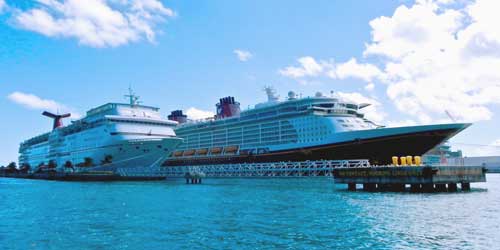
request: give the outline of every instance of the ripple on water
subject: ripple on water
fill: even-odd
[[[206,180],[203,185],[186,185],[177,181],[153,182],[78,183],[7,179],[0,179],[0,243],[2,249],[270,249],[323,249],[327,248],[386,249],[491,249],[497,247],[500,236],[497,226],[500,222],[500,175],[489,174],[487,184],[475,184],[470,193],[442,194],[372,193],[343,191],[342,186],[336,186],[328,178],[288,179],[228,179]]]

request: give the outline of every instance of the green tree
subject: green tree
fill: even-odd
[[[39,173],[42,172],[43,169],[45,165],[44,162],[41,162],[37,167],[35,173]]]
[[[31,168],[30,164],[26,163],[25,164],[24,163],[20,169],[20,172],[23,173],[28,173]]]
[[[65,168],[73,168],[73,165],[71,161],[66,161],[64,165]]]
[[[100,162],[103,164],[104,166],[104,164],[108,164],[112,163],[112,159],[113,159],[112,155],[105,155],[104,159]]]
[[[51,169],[55,169],[57,166],[56,162],[54,160],[50,160],[48,164],[48,168]]]
[[[90,167],[94,165],[93,160],[93,159],[89,157],[85,157],[84,160],[83,166],[86,167]]]
[[[6,172],[9,173],[13,173],[18,172],[17,166],[15,162],[11,162],[11,164],[10,162],[6,168]]]

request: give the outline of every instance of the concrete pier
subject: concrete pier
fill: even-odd
[[[164,180],[166,177],[154,176],[122,176],[113,172],[103,171],[88,171],[90,172],[68,173],[59,173],[55,172],[39,173],[20,173],[0,174],[0,177],[10,178],[29,179],[45,180],[68,181],[77,181],[81,182],[90,181],[153,181]]]
[[[356,184],[363,184],[363,191],[383,191],[402,192],[406,191],[415,192],[456,192],[458,189],[456,185],[460,183],[462,191],[470,191],[470,183],[477,182],[486,182],[486,168],[478,166],[439,166],[435,167],[427,166],[410,166],[404,167],[386,166],[380,167],[364,167],[342,168],[334,169],[333,174],[335,183],[344,184],[348,184],[348,190],[352,191],[356,191]],[[406,188],[409,184],[409,189]]]

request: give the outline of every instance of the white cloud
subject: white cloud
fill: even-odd
[[[69,112],[72,113],[72,118],[77,119],[82,116],[76,112],[72,109],[68,107],[53,100],[47,99],[43,99],[33,94],[26,93],[20,92],[13,92],[6,97],[13,102],[21,105],[27,108],[35,110],[42,110],[51,112],[56,113],[60,112],[61,113]]]
[[[324,62],[317,62],[313,57],[307,56],[306,57],[302,57],[298,59],[299,66],[290,66],[280,70],[279,71],[280,74],[287,77],[293,78],[314,77],[319,75],[325,72],[325,68],[330,68],[331,64]]]
[[[455,143],[457,147],[463,150],[465,156],[469,157],[478,156],[499,156],[500,154],[500,139],[498,139],[486,145],[465,144],[459,143]]]
[[[5,0],[0,0],[0,13],[4,12],[3,11],[7,6]]]
[[[497,25],[500,21],[500,0],[480,0],[464,2],[456,4],[449,0],[434,1],[430,0],[419,0],[409,8],[401,4],[390,17],[378,17],[370,22],[372,38],[365,46],[363,63],[359,63],[355,58],[343,63],[334,63],[332,58],[327,62],[309,57],[304,57],[299,60],[300,66],[291,66],[280,71],[281,75],[298,79],[306,77],[329,77],[337,80],[352,77],[361,79],[368,83],[365,89],[369,90],[374,87],[371,83],[386,87],[386,94],[389,99],[400,112],[421,123],[429,123],[447,118],[445,111],[452,113],[458,121],[473,122],[492,119],[492,106],[500,104],[500,41],[500,30]]]
[[[235,53],[238,59],[239,60],[243,62],[247,61],[253,57],[252,53],[248,51],[244,50],[236,49],[233,52]]]
[[[317,60],[310,56],[298,58],[299,66],[289,66],[283,69],[279,70],[279,73],[284,76],[300,80],[304,78],[319,77],[326,77],[336,79],[357,78],[368,82],[376,78],[382,78],[382,72],[375,66],[371,64],[359,64],[356,59],[352,58],[348,61],[344,63],[334,63],[334,59],[326,60]]]
[[[203,119],[211,117],[214,117],[215,114],[214,113],[210,111],[206,111],[191,107],[186,112],[187,115],[189,119],[196,120]]]
[[[375,88],[375,84],[372,82],[369,83],[363,88],[368,91],[373,91]]]
[[[361,79],[367,82],[372,81],[375,77],[379,77],[383,74],[377,67],[371,64],[359,64],[355,58],[351,58],[350,60],[345,63],[337,64],[335,68],[335,76],[340,79],[345,79],[350,77],[355,78]]]
[[[355,92],[348,93],[346,92],[335,92],[336,96],[340,99],[347,102],[351,102],[357,104],[371,104],[371,105],[360,110],[364,113],[366,118],[380,125],[385,119],[387,115],[386,113],[380,110],[382,104],[375,99],[367,97],[359,93]]]
[[[17,10],[13,12],[14,14],[15,23],[21,28],[39,33],[49,37],[76,38],[80,44],[95,47],[115,47],[138,41],[145,38],[150,42],[154,42],[157,31],[154,30],[158,24],[165,22],[166,18],[175,16],[175,12],[168,8],[164,7],[160,1],[156,0],[87,0],[83,1],[77,0],[35,0],[38,4],[35,8],[27,10]]]

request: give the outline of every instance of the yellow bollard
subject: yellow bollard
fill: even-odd
[[[401,162],[401,166],[406,166],[407,165],[406,158],[407,157],[400,157]]]
[[[414,158],[415,164],[416,166],[420,166],[421,164],[421,157],[419,156],[415,156]]]
[[[411,156],[406,156],[407,164],[411,166],[412,164],[413,166],[413,157]]]
[[[399,158],[397,156],[393,156],[392,158],[392,162],[394,166],[398,166],[399,164]]]

